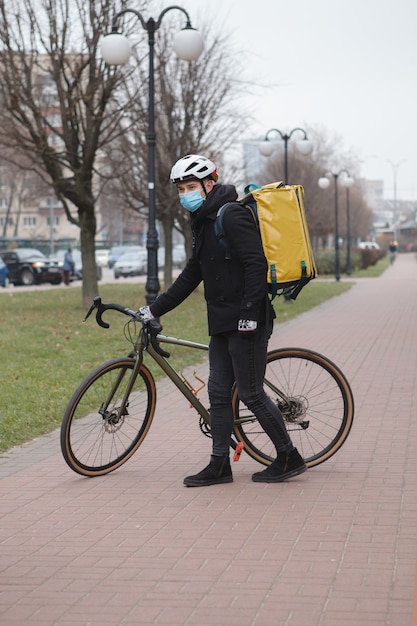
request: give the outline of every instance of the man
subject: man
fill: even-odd
[[[163,315],[180,304],[203,282],[207,309],[210,340],[209,353],[210,370],[208,384],[212,441],[212,453],[210,462],[201,472],[183,479],[186,486],[205,486],[233,481],[229,455],[233,421],[231,394],[233,384],[236,380],[240,399],[253,411],[262,427],[274,444],[277,452],[277,459],[264,471],[253,474],[252,479],[257,482],[280,482],[304,472],[307,466],[289,438],[279,409],[266,394],[263,388],[268,341],[273,329],[274,312],[269,299],[266,277],[267,266],[258,230],[251,215],[236,202],[237,194],[234,186],[217,184],[218,176],[215,164],[206,157],[199,155],[187,155],[176,162],[171,171],[171,180],[177,188],[181,205],[189,212],[193,237],[193,252],[184,269],[169,289],[158,297],[151,305],[139,309],[145,321]],[[230,202],[224,214],[223,225],[230,248],[227,254],[218,240],[214,227],[218,208]]]
[[[67,287],[70,283],[70,278],[74,270],[74,263],[73,259],[72,250],[70,247],[66,252],[64,256],[63,268],[64,282]]]

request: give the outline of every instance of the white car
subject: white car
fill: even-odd
[[[109,268],[113,268],[116,261],[126,252],[132,252],[136,250],[144,250],[143,246],[135,245],[116,245],[118,246],[113,246],[110,250],[109,254],[108,265]]]
[[[172,258],[173,262],[173,266],[180,269],[183,268],[187,259],[186,254],[185,248],[183,244],[178,244],[174,246],[173,245]]]
[[[146,247],[141,249],[132,250],[122,254],[115,263],[113,267],[115,280],[121,277],[137,276],[145,274],[147,269],[147,251]]]
[[[363,241],[358,243],[360,244],[358,245],[359,249],[371,249],[380,250],[380,247],[378,243],[374,242]]]
[[[172,251],[172,264],[173,268],[181,269],[185,266],[186,256],[184,245],[178,244],[173,246]],[[165,261],[165,247],[158,247],[158,268],[161,269],[164,267]]]
[[[102,267],[107,267],[109,259],[110,251],[109,249],[96,249],[95,256],[97,265],[98,265]]]

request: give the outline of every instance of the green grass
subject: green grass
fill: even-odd
[[[0,438],[0,452],[50,431],[59,426],[70,396],[85,376],[100,363],[128,353],[129,345],[122,332],[127,318],[115,312],[109,312],[105,318],[110,324],[110,330],[99,328],[92,317],[83,325],[84,311],[81,304],[81,288],[70,288],[24,292],[0,293],[1,319],[0,347],[1,351]],[[205,303],[200,290],[174,311],[163,317],[164,333],[173,336],[179,336],[204,343],[208,341]],[[280,298],[276,298],[277,323],[284,322],[349,289],[352,282],[324,282],[316,281],[307,286],[294,304],[284,304]],[[100,294],[104,301],[116,302],[135,309],[145,302],[144,285],[101,285]],[[204,357],[206,353],[170,346],[172,366],[181,369]],[[155,375],[158,369],[152,368]]]

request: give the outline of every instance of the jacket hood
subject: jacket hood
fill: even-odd
[[[191,215],[191,219],[193,227],[197,227],[204,219],[210,216],[215,217],[219,208],[228,202],[236,201],[238,197],[236,189],[233,185],[222,185],[216,184],[203,203],[200,209]]]

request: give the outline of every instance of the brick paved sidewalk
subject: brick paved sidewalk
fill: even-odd
[[[277,326],[271,346],[307,346],[331,357],[348,376],[355,394],[356,412],[354,427],[344,447],[327,462],[284,484],[251,483],[251,474],[260,467],[245,454],[233,468],[235,483],[191,490],[182,486],[183,476],[201,468],[210,454],[210,441],[200,435],[194,413],[176,390],[162,383],[156,418],[145,443],[129,463],[108,476],[88,480],[71,472],[62,459],[56,432],[0,457],[1,497],[0,506],[0,625],[116,626],[120,625],[225,626],[409,626],[412,622],[417,546],[416,374],[417,370],[417,265],[413,255],[401,255],[380,279],[358,281],[350,291],[285,324]],[[285,304],[279,304],[279,315],[285,315]]]

